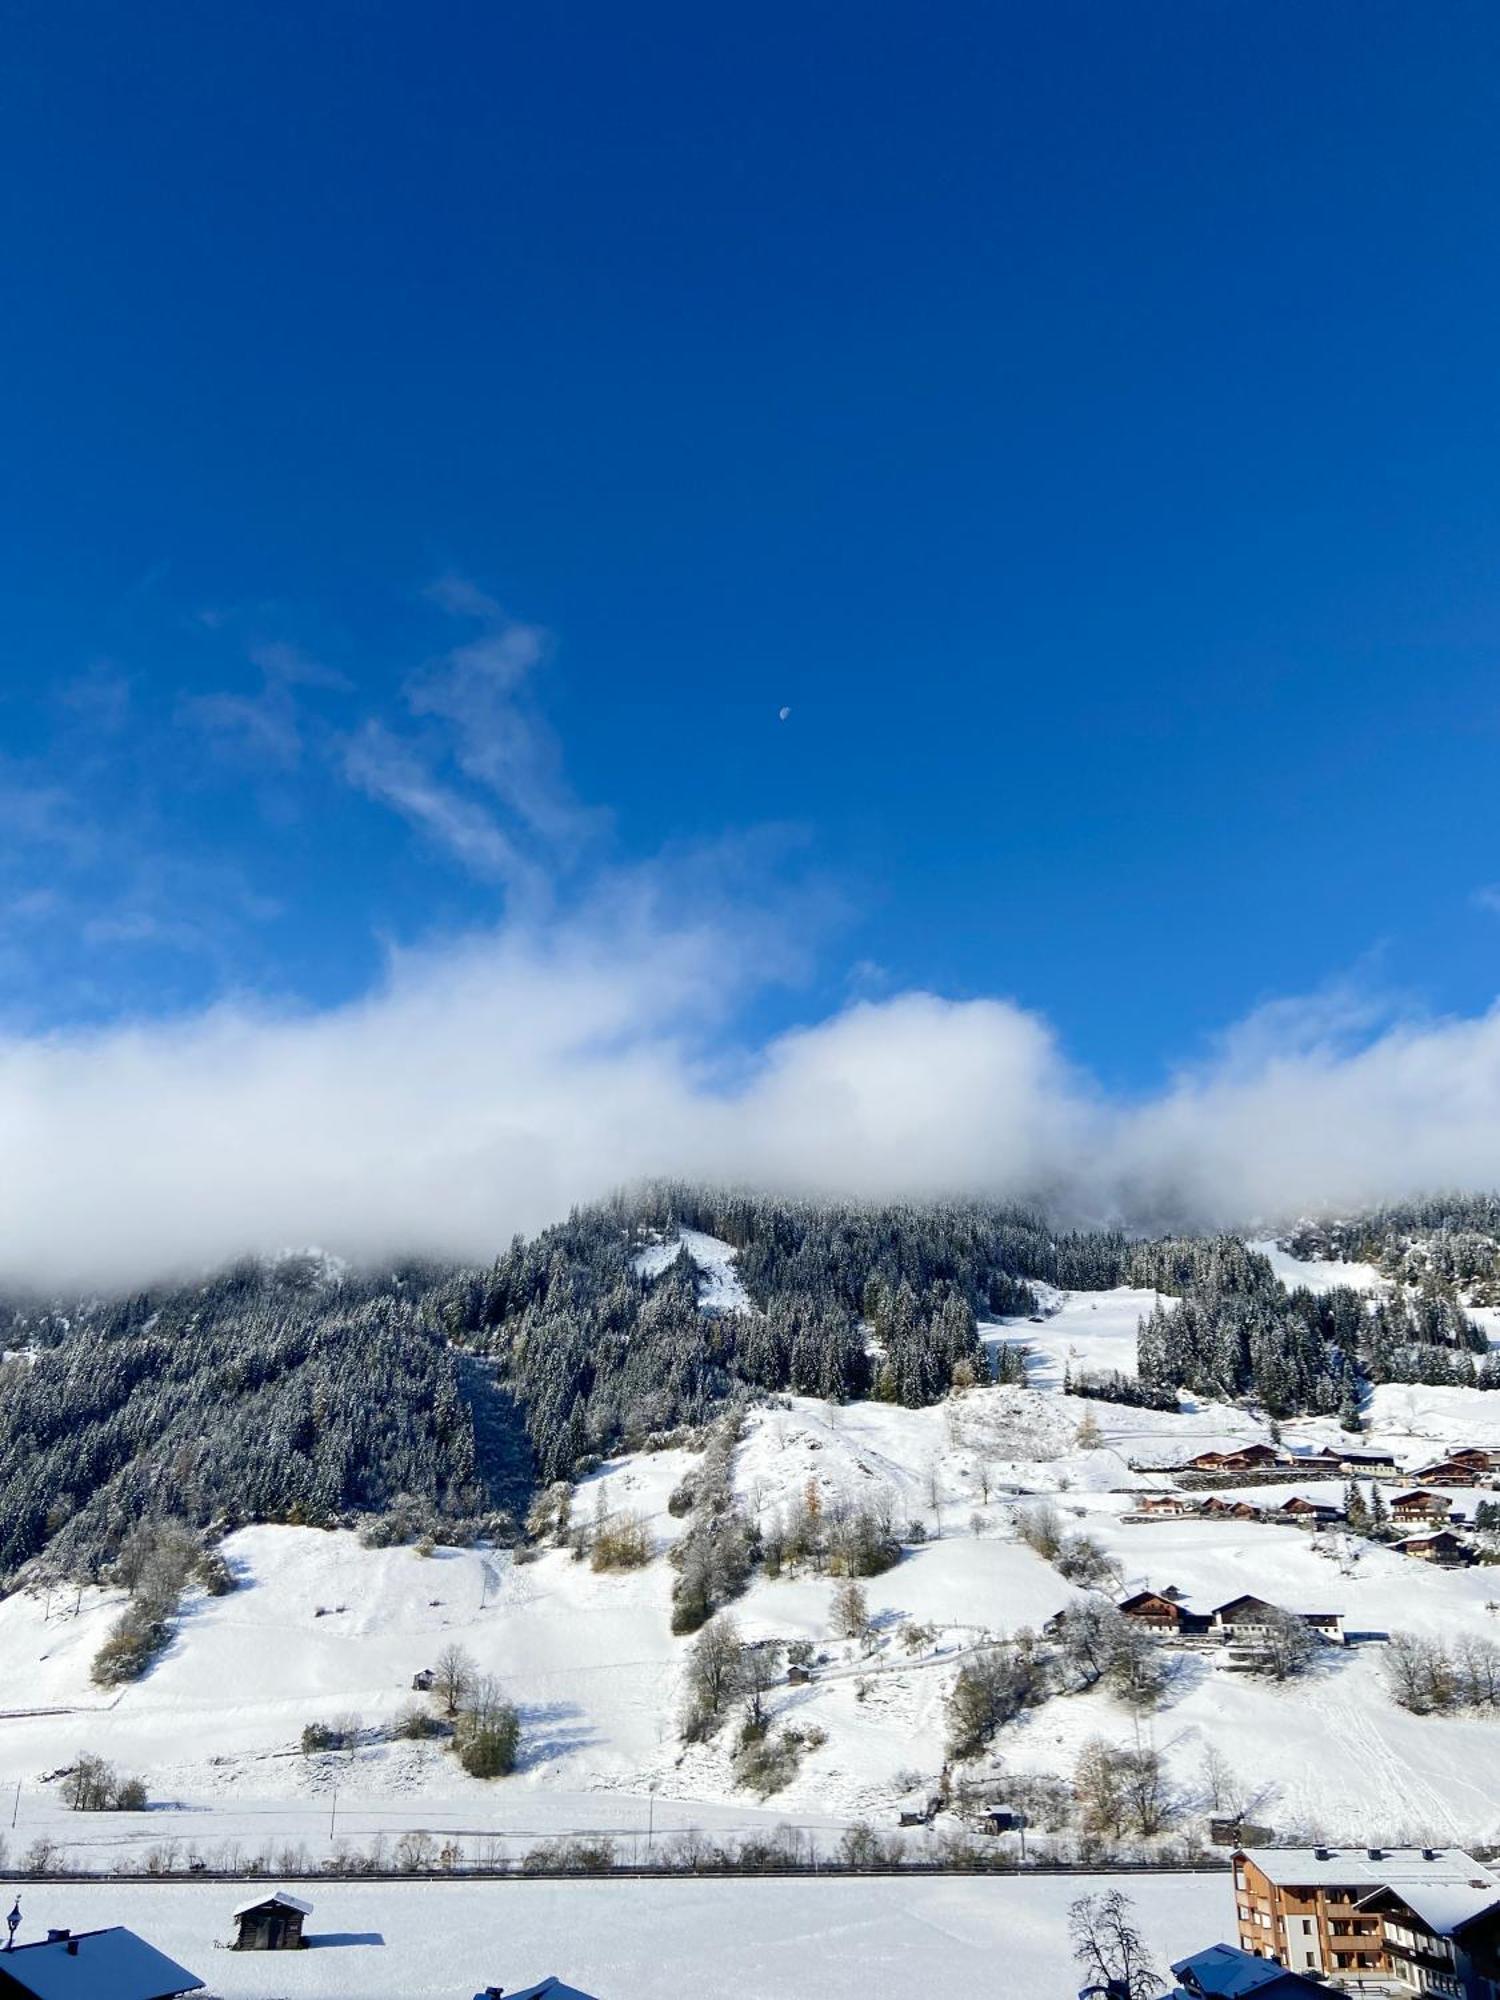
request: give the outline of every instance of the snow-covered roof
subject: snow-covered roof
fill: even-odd
[[[1221,1942],[1172,1965],[1173,1973],[1191,1993],[1204,1993],[1216,2000],[1241,2000],[1241,1996],[1265,1992],[1275,1995],[1318,1992],[1318,1988],[1282,1967],[1278,1961],[1263,1958]]]
[[[1472,1881],[1393,1881],[1385,1886],[1403,1901],[1430,1930],[1438,1935],[1447,1935],[1500,1903],[1500,1883],[1492,1879],[1481,1880],[1477,1877]],[[1376,1892],[1362,1900],[1362,1907],[1375,1899]]]
[[[505,2000],[594,2000],[594,1997],[564,1983],[555,1975],[551,1975],[539,1983],[521,1991],[506,1994]]]
[[[4,1973],[18,1991],[40,2000],[156,2000],[201,1990],[206,1983],[123,1926],[22,1945],[3,1953]]]
[[[271,1893],[255,1896],[235,1908],[231,1913],[232,1918],[236,1919],[255,1910],[272,1905],[292,1910],[305,1916],[311,1914],[312,1908],[311,1904],[292,1895],[284,1890],[279,1889]]]
[[[1480,1884],[1491,1900],[1500,1898],[1500,1880],[1462,1849],[1437,1850],[1429,1860],[1424,1850],[1415,1848],[1378,1849],[1374,1857],[1365,1848],[1288,1849],[1255,1849],[1249,1858],[1273,1883],[1286,1886],[1368,1885],[1370,1891],[1389,1885],[1410,1901],[1410,1889],[1421,1886]]]

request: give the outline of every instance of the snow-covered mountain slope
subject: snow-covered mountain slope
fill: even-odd
[[[646,1244],[632,1261],[637,1274],[649,1278],[662,1274],[685,1249],[698,1272],[699,1306],[709,1312],[743,1312],[755,1310],[735,1268],[737,1254],[732,1246],[702,1231],[684,1228],[669,1237]]]
[[[947,1698],[960,1663],[984,1639],[1036,1628],[1082,1594],[1017,1536],[1018,1510],[1048,1498],[1070,1532],[1088,1532],[1116,1562],[1123,1589],[1175,1586],[1201,1611],[1246,1591],[1296,1610],[1337,1610],[1351,1632],[1500,1636],[1500,1582],[1486,1569],[1438,1572],[1371,1542],[1329,1547],[1300,1529],[1244,1521],[1127,1520],[1143,1491],[1169,1488],[1165,1467],[1199,1450],[1268,1437],[1249,1412],[1210,1404],[1166,1414],[1061,1395],[1068,1363],[1129,1370],[1144,1292],[1060,1295],[1042,1326],[1023,1319],[986,1328],[988,1338],[1025,1341],[1034,1353],[1029,1386],[981,1386],[924,1409],[779,1396],[752,1407],[733,1455],[733,1486],[744,1511],[766,1528],[813,1492],[824,1510],[867,1502],[897,1527],[903,1559],[865,1585],[873,1635],[867,1647],[833,1636],[834,1579],[811,1572],[755,1578],[732,1612],[746,1638],[809,1643],[816,1661],[812,1682],[772,1690],[772,1723],[812,1733],[795,1777],[765,1805],[734,1784],[733,1733],[685,1747],[677,1725],[691,1640],[671,1635],[669,1547],[687,1528],[667,1501],[700,1460],[686,1449],[622,1456],[578,1485],[574,1518],[628,1511],[644,1517],[654,1556],[643,1569],[599,1575],[568,1551],[366,1549],[352,1532],[281,1526],[246,1527],[223,1544],[240,1587],[222,1598],[191,1593],[169,1649],[142,1680],[108,1694],[91,1685],[88,1667],[123,1599],[113,1590],[18,1592],[0,1604],[0,1787],[21,1785],[17,1844],[44,1832],[108,1852],[177,1840],[203,1851],[301,1840],[314,1860],[340,1838],[362,1841],[409,1826],[502,1834],[513,1853],[548,1831],[604,1826],[640,1839],[643,1826],[744,1827],[780,1818],[825,1831],[864,1817],[890,1827],[898,1799],[944,1765]],[[1202,1806],[1202,1769],[1210,1751],[1261,1793],[1261,1810],[1285,1835],[1500,1840],[1500,1801],[1490,1780],[1500,1722],[1407,1714],[1390,1702],[1378,1644],[1331,1648],[1308,1677],[1280,1686],[1228,1672],[1209,1656],[1184,1654],[1164,1704],[1140,1720],[1104,1692],[1054,1697],[1003,1729],[982,1769],[1069,1776],[1085,1739],[1154,1743],[1165,1759],[1188,1821]],[[471,1780],[439,1743],[380,1738],[411,1694],[412,1677],[454,1641],[501,1680],[523,1715],[521,1768],[506,1781]],[[1412,1468],[1450,1442],[1500,1443],[1500,1395],[1393,1384],[1373,1393],[1364,1445],[1389,1448]],[[140,1815],[65,1815],[56,1775],[87,1749],[145,1777],[152,1799],[179,1808]],[[354,1715],[363,1733],[353,1750],[308,1758],[297,1747],[304,1725]],[[1284,1424],[1283,1445],[1298,1452],[1340,1438],[1332,1418]],[[1255,1498],[1323,1491],[1290,1478]],[[336,1786],[339,1818],[331,1834],[325,1809]]]

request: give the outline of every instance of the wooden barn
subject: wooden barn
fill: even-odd
[[[303,1934],[304,1919],[311,1914],[312,1905],[282,1890],[248,1901],[231,1912],[238,1931],[232,1949],[243,1951],[295,1950],[303,1948],[307,1941]]]

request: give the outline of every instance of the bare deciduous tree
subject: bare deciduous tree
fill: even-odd
[[[1135,1921],[1134,1905],[1118,1889],[1101,1895],[1080,1897],[1068,1906],[1069,1937],[1075,1959],[1090,1983],[1118,1994],[1121,2000],[1149,2000],[1163,1985]]]

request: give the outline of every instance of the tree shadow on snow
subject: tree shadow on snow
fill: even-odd
[[[565,1701],[526,1707],[521,1711],[522,1727],[521,1752],[516,1765],[517,1771],[530,1770],[549,1760],[574,1750],[594,1746],[599,1740],[597,1732],[584,1718],[584,1711],[576,1704]]]

